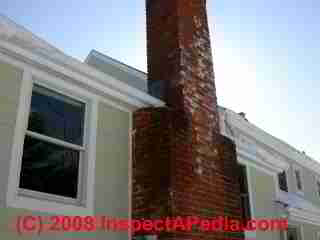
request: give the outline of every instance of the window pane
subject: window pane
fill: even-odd
[[[74,144],[81,145],[83,144],[84,114],[85,116],[85,104],[42,87],[34,85],[31,103],[31,108],[28,126],[28,130],[51,137],[66,141]]]
[[[239,178],[240,188],[240,192],[244,194],[248,194],[248,185],[247,180],[246,167],[242,165],[239,165]]]
[[[278,174],[279,186],[282,191],[288,192],[287,180],[286,173],[284,170],[283,172]]]
[[[24,144],[24,147],[19,187],[25,189],[67,197],[73,198],[77,198],[78,175],[79,169],[79,152],[74,150],[70,150],[66,148],[58,146],[26,136]]]
[[[247,195],[241,195],[241,200],[242,216],[242,220],[245,222],[247,222],[251,219],[250,206],[249,196]]]
[[[296,180],[297,184],[297,188],[298,190],[302,190],[302,185],[300,171],[299,170],[295,170]]]
[[[248,184],[247,180],[247,176],[246,167],[242,165],[238,165],[239,176],[240,192],[241,200],[242,216],[242,220],[245,222],[249,221],[251,218],[250,206],[249,195]]]

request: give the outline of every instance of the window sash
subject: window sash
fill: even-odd
[[[32,101],[34,94],[40,94],[49,98],[55,99],[60,101],[66,104],[71,105],[77,107],[82,107],[83,109],[82,130],[81,143],[77,144],[78,143],[72,143],[71,141],[67,141],[64,139],[59,138],[56,136],[51,136],[44,134],[40,134],[47,137],[56,139],[68,143],[75,145],[84,146],[85,144],[87,131],[86,130],[86,124],[88,116],[88,112],[87,105],[88,102],[83,99],[79,98],[56,89],[55,88],[44,85],[43,84],[33,83],[32,86],[32,93],[30,102],[27,126],[27,130],[30,132],[37,133],[39,133],[35,131],[29,130],[29,126],[30,116],[32,108]]]
[[[82,199],[78,196],[80,196],[79,193],[76,199],[75,197],[75,199],[57,195],[52,194],[48,193],[40,192],[32,190],[22,188],[18,188],[18,195],[38,199],[52,201],[69,204],[78,205],[82,205]]]
[[[84,101],[77,99],[73,97],[70,97],[65,94],[61,93],[58,91],[54,89],[49,88],[44,86],[41,85],[43,84],[34,83],[33,86],[32,92],[35,92],[52,98],[57,99],[66,103],[70,104],[74,106],[78,106],[79,107],[86,104]]]
[[[26,130],[25,135],[47,143],[49,143],[69,149],[75,150],[80,152],[79,158],[78,181],[77,185],[78,189],[77,194],[77,198],[70,198],[62,196],[41,192],[25,189],[18,187],[18,195],[30,197],[38,199],[42,199],[46,200],[59,202],[76,205],[81,205],[83,201],[83,174],[84,165],[83,158],[83,153],[85,153],[86,149],[85,147],[67,142],[62,140],[51,137],[41,134]],[[20,175],[19,178],[20,180]]]
[[[81,151],[83,152],[86,151],[86,148],[82,146],[74,144],[58,139],[51,137],[49,137],[45,135],[37,133],[27,130],[26,133],[26,135],[36,139],[50,143],[67,148],[74,150]]]
[[[64,147],[68,149],[79,151],[79,164],[77,184],[77,198],[71,198],[59,195],[52,194],[28,189],[20,188],[18,185],[18,195],[33,197],[33,198],[59,202],[66,203],[70,203],[76,205],[81,205],[84,199],[83,196],[83,183],[85,182],[83,179],[84,176],[83,171],[84,167],[83,156],[86,150],[82,147],[66,142],[49,137],[29,131],[27,131],[25,135],[39,140],[44,142],[53,144]],[[20,180],[20,174],[19,177]]]

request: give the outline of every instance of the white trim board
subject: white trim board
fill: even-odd
[[[0,52],[0,61],[9,64],[22,70],[29,71],[31,72],[32,76],[42,80],[43,82],[45,81],[49,83],[52,82],[59,82],[60,85],[65,89],[66,89],[71,92],[72,92],[75,88],[76,92],[81,93],[81,95],[85,94],[86,95],[91,97],[89,98],[95,98],[102,102],[106,102],[105,103],[123,111],[130,112],[134,111],[130,108],[127,108],[124,106],[114,102],[106,97],[93,93],[90,91],[84,88],[73,85],[70,84],[60,78],[53,75],[30,65],[24,62],[18,60],[8,55],[4,54]],[[138,103],[136,104],[140,104],[142,103]]]
[[[300,152],[288,144],[267,133],[261,129],[249,122],[244,120],[241,116],[229,109],[224,110],[220,110],[221,119],[225,120],[220,124],[222,125],[226,124],[224,122],[236,132],[241,132],[239,133],[244,134],[258,142],[263,148],[267,148],[275,153],[279,158],[276,162],[286,162],[290,161],[294,161],[307,168],[312,172],[320,174],[320,163],[309,157]],[[223,127],[222,129],[224,134],[236,140],[236,136],[230,136],[230,133],[227,133],[227,130]]]
[[[282,172],[285,169],[281,167],[280,167],[275,164],[273,164],[260,158],[256,155],[247,151],[244,149],[238,144],[236,144],[237,150],[237,157],[239,162],[244,161],[251,163],[254,167],[259,169],[263,169],[263,171],[268,173],[269,174],[273,174]]]
[[[67,56],[63,56],[63,62],[58,63],[53,61],[48,57],[44,57],[41,55],[37,55],[27,50],[3,40],[0,40],[0,47],[2,52],[10,52],[14,55],[17,55],[18,59],[25,59],[32,62],[37,65],[45,66],[52,70],[65,75],[81,83],[104,92],[127,103],[138,107],[155,106],[164,106],[164,102],[151,96],[140,90],[132,87],[110,76],[72,58]]]
[[[292,208],[290,209],[289,210],[289,214],[290,212],[289,218],[294,221],[301,222],[302,222],[315,225],[320,226],[320,216],[317,214],[313,214],[302,210],[300,209]]]

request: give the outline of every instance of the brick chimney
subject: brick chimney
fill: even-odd
[[[190,114],[196,117],[202,118],[206,122],[205,126],[219,133],[219,126],[212,59],[209,33],[206,10],[206,0],[146,0],[147,16],[147,41],[148,63],[148,80],[149,92],[153,95],[165,100],[169,107],[182,108]]]
[[[233,142],[220,134],[218,110],[215,90],[214,75],[205,0],[146,0],[147,24],[148,84],[150,94],[162,99],[167,103],[167,107],[141,109],[134,113],[133,127],[136,132],[133,141],[133,218],[161,218],[179,216],[196,216],[208,219],[223,216],[241,220],[240,188],[238,181],[237,164],[235,146]],[[181,231],[167,232],[161,232],[157,234],[159,239],[226,239],[232,235],[228,233],[215,232],[211,233],[194,230],[186,232]],[[243,238],[243,234],[239,233],[236,237]]]

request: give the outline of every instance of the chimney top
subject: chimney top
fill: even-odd
[[[146,4],[147,20],[147,43],[148,65],[148,83],[149,93],[154,96],[158,97],[165,101],[169,107],[181,110],[191,119],[193,123],[200,124],[209,132],[220,132],[219,125],[219,119],[216,96],[211,48],[208,23],[205,0],[147,0]]]

